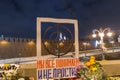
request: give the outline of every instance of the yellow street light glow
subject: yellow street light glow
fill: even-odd
[[[28,42],[28,45],[32,45],[36,44],[32,41]]]
[[[49,44],[46,40],[44,43],[47,47]]]
[[[59,44],[60,46],[64,46],[63,42],[60,42]]]
[[[2,42],[1,40],[1,44],[5,45],[8,44],[8,41],[3,40]]]

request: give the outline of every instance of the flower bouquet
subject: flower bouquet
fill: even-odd
[[[78,66],[76,66],[75,74],[77,78],[83,78],[85,80],[106,80],[106,76],[101,64],[100,63],[96,61],[94,56],[91,56],[89,61],[82,63]]]

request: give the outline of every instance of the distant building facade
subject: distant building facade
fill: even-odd
[[[4,37],[1,36],[0,39],[0,59],[6,59],[13,58],[28,57],[32,57],[36,56],[36,39],[19,38]],[[90,43],[89,45],[85,45],[82,43],[86,43],[84,41],[80,41],[79,43],[79,47],[81,49],[79,49],[80,51],[93,49],[94,48],[92,44]],[[42,49],[41,47],[42,51],[42,55],[48,55],[49,53],[44,47],[42,43]],[[73,49],[72,47],[71,52],[74,52],[74,47],[75,47],[74,43],[72,43],[73,45]],[[63,48],[64,49],[68,47],[70,45],[68,44],[67,43],[67,47]],[[51,46],[48,45],[49,48],[52,49]],[[48,43],[50,42],[49,40]],[[45,44],[47,45],[46,42]],[[89,43],[88,41],[87,43]]]
[[[0,59],[13,58],[23,57],[27,57],[36,56],[36,46],[35,39],[31,39],[17,38],[2,37],[0,37]]]

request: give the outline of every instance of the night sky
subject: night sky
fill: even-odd
[[[92,34],[92,30],[96,28],[100,28],[101,27],[105,28],[106,27],[110,27],[113,31],[120,30],[120,0],[0,0],[0,35],[2,35],[2,34],[6,37],[20,37],[31,38],[35,38],[36,36],[36,18],[39,17],[45,17],[58,18],[62,18],[77,19],[79,22],[79,37],[83,37],[89,34]]]

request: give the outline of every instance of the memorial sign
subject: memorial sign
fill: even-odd
[[[59,58],[55,59],[43,60],[38,60],[37,63],[37,76],[38,80],[45,79],[51,79],[66,78],[75,77],[74,73],[75,67],[75,66],[79,65],[79,61],[78,58]]]

